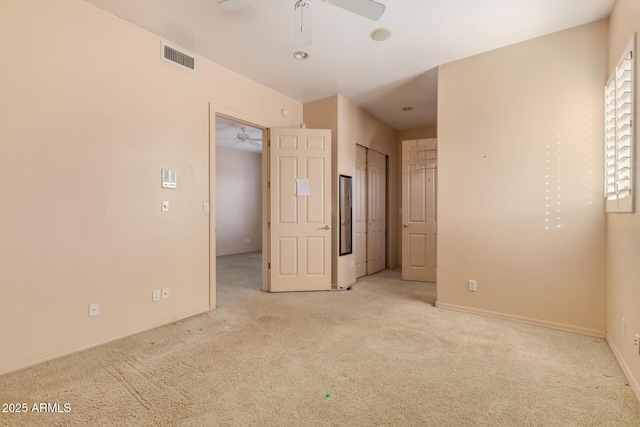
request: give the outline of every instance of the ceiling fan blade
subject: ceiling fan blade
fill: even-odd
[[[322,0],[328,3],[344,9],[369,19],[376,21],[381,17],[387,7],[383,4],[373,0]]]
[[[299,47],[305,46],[311,44],[311,10],[309,0],[300,0],[294,5],[295,23],[295,45]]]
[[[233,12],[253,5],[257,0],[219,0],[217,4],[222,9],[228,12]]]

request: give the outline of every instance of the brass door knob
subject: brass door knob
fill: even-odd
[[[326,226],[322,227],[323,229],[328,230],[330,229],[330,226],[328,225],[324,225]]]
[[[408,228],[409,224],[405,224],[407,223],[403,224],[404,229],[405,228]]]

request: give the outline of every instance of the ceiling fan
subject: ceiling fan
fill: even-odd
[[[231,146],[239,143],[239,145],[250,144],[257,147],[260,147],[262,143],[262,138],[252,138],[251,135],[246,132],[247,127],[240,127],[241,132],[236,134],[236,138],[217,138],[221,140],[235,139],[231,142]]]
[[[297,46],[304,46],[311,43],[311,0],[297,0],[294,5],[295,27],[295,40]],[[374,0],[321,0],[323,1],[374,21],[379,19],[386,9],[385,5]],[[257,0],[219,0],[218,4],[223,10],[230,11],[238,10],[252,5]]]

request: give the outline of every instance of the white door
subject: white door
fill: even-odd
[[[411,140],[402,142],[402,224],[402,279],[435,282],[436,278],[437,220],[436,192],[437,188],[437,139],[424,139],[422,140]]]
[[[368,221],[367,238],[367,274],[371,274],[385,269],[386,261],[386,156],[373,150],[367,150],[367,159],[368,208],[367,217]]]
[[[356,149],[356,164],[355,187],[355,211],[354,209],[355,217],[355,257],[356,279],[367,274],[367,202],[367,184],[366,173],[367,149],[357,144]]]
[[[269,161],[269,261],[269,288],[270,292],[294,291],[331,290],[331,130],[272,128],[270,132]]]

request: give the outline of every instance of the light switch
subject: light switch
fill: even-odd
[[[168,212],[169,210],[169,201],[162,201],[162,212]]]

